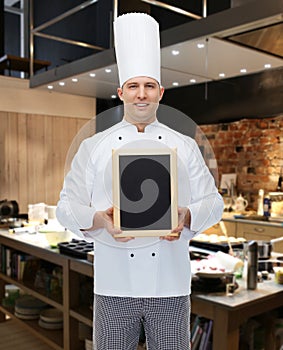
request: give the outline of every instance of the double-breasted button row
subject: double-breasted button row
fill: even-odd
[[[135,254],[134,253],[130,253],[130,257],[133,258],[135,257]],[[155,251],[154,253],[153,251],[151,254],[152,257],[155,257],[156,255]]]

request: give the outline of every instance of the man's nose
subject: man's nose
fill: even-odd
[[[142,85],[140,88],[139,86],[138,93],[138,98],[142,99],[145,98],[146,94],[145,89]]]

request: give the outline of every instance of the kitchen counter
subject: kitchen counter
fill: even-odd
[[[245,282],[240,280],[239,287],[233,296],[228,296],[224,293],[192,293],[192,313],[208,318],[213,320],[213,350],[238,350],[239,338],[239,327],[249,318],[275,309],[283,305],[283,285],[276,284],[273,280],[267,281],[259,284],[256,291],[246,290],[245,286]],[[63,264],[66,271],[66,281],[64,278],[64,288],[72,291],[72,300],[77,289],[72,287],[77,284],[76,274],[87,274],[90,278],[93,274],[92,265],[84,261],[70,257],[64,256],[46,247],[47,243],[42,234],[12,234],[1,230],[0,235],[1,243],[18,251],[21,251],[58,264]],[[69,343],[69,336],[74,342],[77,341],[72,335],[71,327],[73,327],[74,318],[69,324],[69,316],[65,316],[67,321],[64,324],[65,333],[64,342]],[[86,324],[91,325],[91,315],[88,319],[72,309],[72,316],[75,314],[78,320],[84,320]],[[70,315],[69,301],[57,307],[65,309],[66,315]],[[271,350],[270,340],[271,332],[268,332],[266,338],[266,350]],[[14,281],[10,278],[2,274],[3,283],[6,281],[20,285],[19,281]],[[27,289],[38,297],[40,294],[32,289]],[[41,296],[45,302],[47,297]],[[66,289],[65,295],[69,295]]]
[[[234,216],[238,216],[235,214],[227,214],[229,215],[224,214],[222,218],[223,221],[232,222],[236,222],[234,223],[240,222],[245,223],[254,224],[272,227],[276,227],[283,228],[283,220],[282,222],[276,221],[272,218],[270,221],[262,220],[258,220],[248,219],[248,216],[244,218],[239,217],[241,216],[235,218]]]
[[[213,350],[239,350],[239,341],[240,327],[248,318],[270,312],[270,311],[283,306],[283,285],[277,284],[273,279],[258,284],[257,290],[247,290],[246,285],[244,280],[237,280],[239,287],[232,296],[227,296],[223,293],[192,293],[192,313],[208,318],[213,320]],[[265,350],[272,350],[274,342],[272,331],[270,323],[266,322],[264,325],[265,333]],[[262,317],[263,323],[266,317]]]

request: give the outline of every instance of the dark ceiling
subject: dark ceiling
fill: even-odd
[[[176,88],[166,86],[167,90],[164,101],[168,105],[179,109],[200,123],[214,122],[245,117],[251,117],[273,115],[283,112],[283,61],[280,65],[283,49],[282,0],[220,0],[216,1],[207,0],[209,17],[197,20],[148,4],[141,0],[119,0],[119,13],[134,11],[143,11],[149,13],[160,22],[162,48],[167,49],[176,44],[183,46],[197,39],[210,38],[218,43],[236,44],[240,50],[252,48],[255,53],[264,54],[280,64],[267,71],[250,72],[243,77],[238,73],[222,79],[207,75],[206,80],[192,86],[185,83]],[[38,88],[46,88],[47,84],[54,82],[54,91],[60,91],[61,87],[57,87],[59,82],[79,74],[86,74],[92,70],[102,71],[109,65],[115,65],[115,60],[111,36],[111,8],[114,0],[100,0],[94,4],[61,24],[57,24],[49,33],[54,34],[54,30],[58,29],[66,38],[70,34],[76,39],[99,44],[105,48],[102,52],[68,45],[65,49],[57,42],[51,42],[43,38],[36,38],[35,58],[50,60],[53,68],[49,71],[37,74],[31,78],[31,87]],[[84,2],[80,0],[71,0],[67,2],[62,0],[34,0],[36,13],[35,24],[39,25],[73,7]],[[163,3],[176,6],[201,15],[203,1],[164,0]],[[120,102],[109,100],[102,103],[99,94],[100,85],[104,80],[97,81],[98,86],[90,87],[98,100],[98,112],[101,105],[103,110]],[[6,33],[11,50],[17,41],[11,39],[11,34],[20,23],[12,21],[12,16],[8,14],[8,22],[10,26]],[[168,65],[162,68],[171,70],[172,75],[178,76],[178,70],[171,66],[168,60]],[[223,62],[223,67],[227,65],[231,68],[233,57]],[[105,80],[108,87],[111,83],[116,90],[116,80]],[[185,71],[180,70],[179,75],[187,76],[195,71]],[[215,57],[219,64],[224,55],[220,52]],[[77,93],[82,95],[86,90],[82,86]],[[66,83],[64,87],[66,93],[75,93],[68,91]],[[191,50],[187,56],[192,58]],[[234,63],[241,58],[237,56]],[[68,30],[70,24],[73,29]],[[80,37],[82,28],[83,37]],[[87,82],[84,77],[81,81]]]

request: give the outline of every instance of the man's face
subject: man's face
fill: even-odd
[[[153,122],[156,118],[156,112],[160,101],[162,97],[164,92],[164,88],[160,86],[156,80],[148,77],[136,77],[132,78],[125,82],[122,88],[118,88],[118,93],[119,97],[124,103],[124,109],[125,119],[129,122],[134,124],[139,123],[149,123]]]

